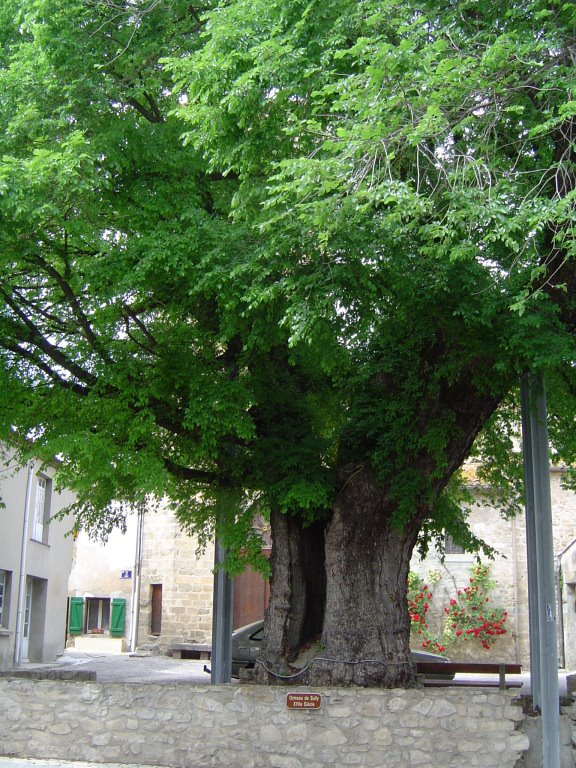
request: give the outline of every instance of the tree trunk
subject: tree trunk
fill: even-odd
[[[295,671],[291,664],[303,644],[312,638],[319,637],[322,630],[326,592],[326,582],[324,558],[325,521],[318,521],[306,526],[299,516],[285,515],[275,510],[271,516],[272,545],[271,566],[272,570],[270,599],[266,619],[264,635],[254,678],[259,682],[274,684],[298,680],[291,677]]]
[[[423,434],[427,425],[442,421],[448,424],[443,463],[424,449],[413,454],[409,469],[419,478],[420,493],[415,495],[412,516],[398,525],[396,503],[368,463],[343,466],[339,473],[339,490],[329,519],[306,527],[300,517],[275,513],[272,517],[273,554],[271,595],[263,643],[256,675],[259,683],[288,682],[315,685],[350,685],[384,687],[409,687],[415,683],[409,643],[410,627],[407,599],[407,584],[411,558],[423,522],[431,514],[431,507],[452,475],[465,459],[476,436],[502,397],[502,391],[486,392],[469,386],[473,371],[466,369],[462,376],[446,384],[424,408]]]
[[[327,590],[321,652],[308,668],[306,682],[313,685],[348,685],[394,687],[410,687],[414,681],[409,645],[410,623],[407,602],[407,582],[412,552],[416,542],[421,516],[417,517],[401,530],[391,525],[392,506],[376,483],[372,471],[362,468],[348,476],[334,507],[334,513],[326,535],[326,558]]]

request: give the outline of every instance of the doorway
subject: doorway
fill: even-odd
[[[24,610],[22,635],[21,648],[21,657],[22,661],[29,661],[30,630],[32,605],[33,583],[33,579],[28,576],[26,580],[26,592]]]
[[[161,635],[162,613],[162,584],[151,584],[151,622],[150,633],[153,635]]]

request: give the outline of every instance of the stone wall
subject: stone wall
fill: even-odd
[[[213,546],[208,547],[204,553],[198,554],[198,541],[182,531],[174,515],[167,508],[145,515],[143,537],[142,574],[138,636],[138,646],[148,643],[157,645],[162,652],[169,652],[173,642],[210,643],[212,629],[213,566],[214,558]],[[162,585],[162,617],[160,634],[151,634],[152,594],[152,585]]]
[[[520,662],[525,669],[529,668],[528,583],[526,546],[526,525],[524,513],[512,520],[505,520],[479,491],[478,502],[472,510],[469,520],[473,532],[498,551],[491,567],[491,576],[496,582],[496,587],[491,596],[491,604],[508,610],[507,634],[499,638],[494,646],[486,652],[478,642],[458,642],[446,650],[451,659],[468,658]],[[470,567],[475,563],[474,555],[446,555],[444,563],[432,550],[423,562],[415,557],[410,568],[427,579],[430,570],[439,572],[442,578],[436,585],[429,615],[435,628],[442,632],[444,618],[443,609],[457,590],[468,583]],[[562,471],[552,470],[550,479],[553,520],[553,536],[554,553],[557,557],[576,537],[576,498],[575,493],[562,487]],[[566,654],[566,669],[576,668],[576,585],[564,585],[563,595],[564,611],[564,630]]]
[[[530,744],[519,728],[524,718],[521,707],[513,702],[515,693],[476,689],[426,689],[400,690],[328,689],[321,691],[322,703],[318,710],[288,709],[286,687],[105,684],[88,682],[37,681],[22,679],[0,679],[0,755],[172,766],[176,768],[231,768],[304,768],[313,764],[317,768],[381,768],[460,768],[466,766],[513,768]]]

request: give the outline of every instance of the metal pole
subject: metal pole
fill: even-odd
[[[27,480],[24,511],[23,530],[21,548],[17,611],[15,633],[14,656],[14,665],[20,665],[22,658],[22,645],[23,625],[26,597],[27,559],[32,490],[32,480],[34,469],[34,464],[32,461],[28,466]]]
[[[232,580],[226,573],[222,566],[225,559],[225,549],[217,537],[215,544],[215,563],[213,609],[212,637],[211,672],[211,684],[231,683],[231,672],[232,650],[231,646],[232,636],[232,611],[233,603]]]
[[[526,377],[528,391],[530,431],[529,450],[532,466],[535,518],[535,551],[537,567],[537,590],[538,620],[540,643],[539,666],[540,674],[543,747],[543,768],[559,768],[559,699],[557,653],[557,635],[555,601],[554,559],[553,546],[548,439],[545,389],[542,377]]]
[[[534,708],[540,710],[541,706],[540,647],[539,632],[539,616],[537,578],[538,561],[536,543],[535,483],[532,449],[533,438],[531,413],[532,409],[530,384],[526,375],[521,379],[521,402],[523,458],[525,490],[527,567],[529,622],[530,669],[532,699]]]
[[[558,668],[565,668],[565,651],[564,628],[563,605],[563,598],[561,580],[562,575],[560,559],[557,557],[555,571],[555,579],[556,601],[558,625]]]
[[[129,647],[132,652],[136,651],[138,643],[138,628],[140,608],[141,577],[142,563],[143,532],[144,512],[144,504],[140,504],[138,508],[134,569],[132,587],[131,622]]]

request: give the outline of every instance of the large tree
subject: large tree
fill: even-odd
[[[508,3],[504,13],[488,1],[427,3],[338,0],[233,0],[200,8],[178,0],[117,3],[52,0],[5,0],[0,18],[0,436],[27,453],[61,457],[61,480],[79,491],[78,524],[102,529],[121,522],[122,506],[154,497],[171,499],[184,525],[205,539],[217,528],[235,564],[258,554],[254,515],[269,516],[273,532],[272,591],[258,676],[263,683],[285,675],[300,682],[394,686],[411,684],[406,583],[412,550],[448,529],[463,543],[478,546],[466,528],[458,471],[473,449],[482,452],[487,480],[498,486],[507,509],[518,503],[512,447],[518,380],[527,371],[543,372],[549,382],[552,436],[558,456],[573,461],[575,276],[573,234],[576,4],[528,1]],[[316,658],[301,676],[291,677],[299,651],[317,642]]]

